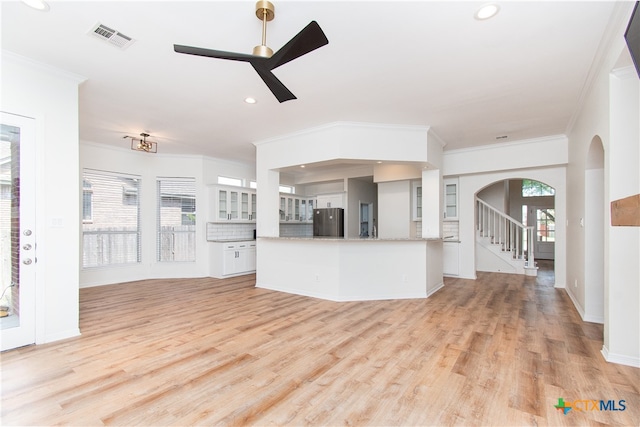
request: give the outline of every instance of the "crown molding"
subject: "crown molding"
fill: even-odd
[[[61,69],[32,59],[4,49],[2,51],[2,62],[7,62],[32,68],[60,77],[70,80],[79,84],[87,80],[88,78],[84,76]]]
[[[516,141],[503,143],[496,143],[477,146],[444,151],[443,154],[444,156],[463,153],[474,152],[519,146],[557,140],[560,141],[567,141],[568,137],[562,133],[558,135],[553,135],[549,136]]]
[[[275,141],[297,137],[335,129],[348,128],[371,129],[379,129],[403,131],[416,131],[429,132],[431,126],[415,125],[404,125],[377,123],[338,121],[320,125],[315,127],[303,129],[298,131],[269,138],[253,142],[253,145],[258,146],[264,145]]]

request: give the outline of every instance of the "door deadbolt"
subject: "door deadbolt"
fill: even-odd
[[[29,229],[27,229],[23,231],[23,234],[26,236],[30,236],[32,233],[33,232]]]
[[[28,258],[24,260],[23,263],[23,264],[28,265],[32,264],[32,260],[29,258]]]
[[[23,249],[26,250],[30,250],[32,249],[32,245],[27,243],[28,244],[23,245]]]

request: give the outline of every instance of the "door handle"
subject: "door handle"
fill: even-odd
[[[23,245],[23,249],[26,250],[30,250],[32,249],[32,245],[27,243],[28,244]]]

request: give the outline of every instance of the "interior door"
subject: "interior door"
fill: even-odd
[[[36,245],[35,222],[35,120],[7,113],[0,113],[0,183],[1,187],[0,200],[0,241],[2,266],[0,276],[1,296],[0,303],[1,351],[35,343],[35,281]]]

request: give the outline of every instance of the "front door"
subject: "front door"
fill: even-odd
[[[555,208],[532,207],[534,224],[529,224],[535,226],[535,259],[542,259],[553,260],[555,251]]]
[[[1,335],[0,350],[5,350],[35,343],[35,267],[36,259],[35,210],[35,124],[33,119],[6,113],[0,113],[0,187],[0,243],[1,253],[0,286],[0,319]]]

